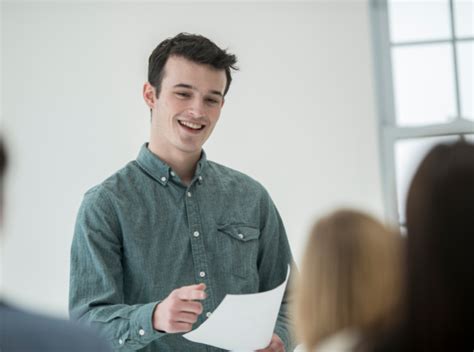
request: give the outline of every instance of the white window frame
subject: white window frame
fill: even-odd
[[[449,4],[451,35],[449,39],[435,40],[425,40],[393,43],[390,38],[388,0],[370,0],[370,16],[372,31],[377,109],[379,130],[380,160],[385,213],[386,219],[390,222],[399,226],[404,227],[400,222],[400,218],[397,195],[395,153],[395,146],[398,141],[406,139],[445,136],[459,136],[463,139],[465,134],[474,134],[474,122],[461,116],[461,99],[459,83],[459,77],[458,56],[456,43],[463,41],[474,41],[474,37],[464,37],[460,38],[456,36],[456,30],[453,0],[449,0]],[[398,46],[419,46],[451,42],[453,62],[456,109],[456,116],[452,122],[419,126],[399,126],[396,122],[396,116],[393,79],[393,67],[391,57],[391,48]]]

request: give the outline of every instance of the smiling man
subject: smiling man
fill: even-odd
[[[102,332],[118,350],[163,351],[221,351],[216,348],[191,342],[183,338],[181,334],[196,328],[206,320],[227,294],[255,293],[272,289],[284,281],[288,265],[293,261],[283,223],[268,193],[258,182],[243,174],[208,160],[202,148],[218,121],[231,80],[231,70],[235,69],[236,57],[221,49],[205,37],[181,33],[160,43],[149,58],[148,82],[143,87],[143,97],[151,112],[150,142],[143,145],[136,159],[97,186],[86,193],[77,218],[71,254],[70,311],[72,317],[90,324]],[[287,295],[285,295],[271,342],[264,351],[289,351],[293,349],[289,328]]]

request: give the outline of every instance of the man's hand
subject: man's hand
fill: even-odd
[[[198,316],[202,313],[203,309],[202,304],[195,300],[204,300],[208,295],[205,293],[206,285],[202,283],[196,285],[186,286],[173,290],[166,299],[165,299],[156,306],[153,315],[153,328],[156,330],[163,331],[169,333],[187,332],[191,330],[193,325],[197,320]]]
[[[273,334],[272,338],[269,345],[266,348],[255,351],[257,352],[285,352],[285,348],[284,344],[277,334]]]

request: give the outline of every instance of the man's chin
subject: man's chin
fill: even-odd
[[[185,139],[181,139],[177,144],[176,142],[176,147],[181,151],[185,153],[189,153],[191,154],[196,153],[200,153],[202,149],[203,143],[204,145],[203,141],[198,140],[200,141]]]
[[[182,145],[178,147],[178,150],[183,153],[191,155],[198,154],[200,154],[202,150],[202,145],[191,145],[187,144],[189,145]]]

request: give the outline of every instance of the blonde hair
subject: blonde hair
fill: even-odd
[[[312,349],[324,338],[345,328],[354,328],[363,333],[389,324],[399,305],[401,288],[401,239],[398,233],[390,230],[369,215],[354,210],[339,210],[319,220],[312,229],[303,259],[300,276],[296,285],[296,301],[295,306],[296,334],[308,349]]]

